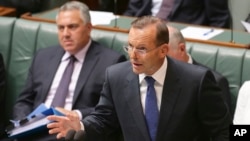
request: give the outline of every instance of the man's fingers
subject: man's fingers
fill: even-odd
[[[68,110],[64,110],[66,109],[60,107],[56,107],[55,109],[64,114],[65,114],[69,111]]]
[[[67,120],[67,117],[63,116],[49,115],[51,116],[47,116],[47,119],[53,121],[58,121]]]

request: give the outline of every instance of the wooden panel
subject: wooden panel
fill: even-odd
[[[13,8],[8,7],[4,7],[0,6],[0,16],[15,16],[16,14],[16,10]]]

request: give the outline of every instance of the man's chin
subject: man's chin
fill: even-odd
[[[140,71],[134,68],[133,67],[133,71],[135,74],[139,74],[144,73]]]

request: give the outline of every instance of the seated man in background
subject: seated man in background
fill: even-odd
[[[186,48],[185,40],[182,34],[178,29],[168,25],[169,33],[169,47],[168,56],[184,62],[196,65],[198,65],[207,67],[199,63],[192,58],[190,54],[187,53]],[[216,79],[217,83],[221,89],[223,93],[223,98],[228,106],[229,110],[231,112],[232,118],[233,116],[233,112],[231,100],[231,95],[229,89],[229,84],[227,79],[216,71],[211,70],[214,75],[215,79]]]
[[[249,102],[250,98],[250,81],[245,81],[241,87],[238,94],[236,107],[234,117],[233,123],[236,124],[245,124],[249,125],[250,123],[250,100]]]
[[[128,6],[126,12],[125,10],[124,15],[130,16],[134,16],[138,17],[146,15],[151,15],[156,16],[165,20],[175,22],[185,23],[201,25],[210,26],[214,27],[229,28],[230,26],[230,12],[228,6],[228,0],[129,0]]]
[[[70,1],[61,6],[56,17],[56,22],[58,29],[58,37],[60,45],[53,47],[42,49],[34,56],[32,64],[29,71],[27,80],[24,88],[18,97],[14,106],[13,117],[14,120],[18,120],[22,119],[32,112],[38,106],[43,102],[48,107],[59,107],[65,116],[64,118],[72,117],[78,120],[84,118],[94,110],[94,108],[98,102],[104,81],[106,67],[126,60],[126,57],[92,40],[90,35],[92,27],[89,9],[85,4],[75,1]],[[48,130],[27,136],[17,140],[32,141],[51,141],[56,140],[56,136],[48,134]]]
[[[1,113],[0,120],[0,139],[2,138],[5,133],[5,123],[4,119],[5,120],[3,115],[5,108],[5,89],[6,83],[5,70],[3,58],[1,52],[0,55],[0,107],[1,105],[0,112]]]

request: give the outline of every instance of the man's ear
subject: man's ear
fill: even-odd
[[[185,43],[179,43],[179,48],[182,53],[183,51],[186,52],[186,48]]]
[[[164,55],[162,56],[166,56],[168,52],[169,48],[169,46],[166,42],[165,44],[162,44],[161,47],[161,53]]]
[[[92,24],[90,23],[86,23],[86,25],[90,31],[92,28]]]

